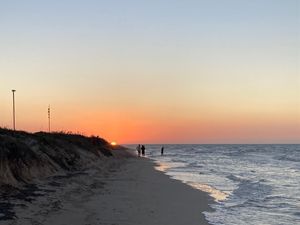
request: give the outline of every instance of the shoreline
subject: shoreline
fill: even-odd
[[[193,225],[210,225],[202,212],[213,211],[209,204],[214,202],[213,198],[207,193],[192,187],[178,180],[174,179],[162,171],[155,169],[156,163],[149,158],[138,158],[130,159],[124,166],[118,175],[123,179],[118,179],[108,185],[112,193],[115,204],[115,209],[118,213],[118,218],[116,218],[112,224],[149,225],[186,225],[184,224]],[[111,224],[109,210],[107,213],[107,224]],[[111,199],[105,197],[106,200],[111,201]],[[120,222],[125,220],[127,223]]]
[[[133,157],[131,158],[120,158],[110,159],[106,162],[106,166],[98,169],[91,169],[75,176],[60,180],[54,179],[53,181],[59,184],[57,188],[54,188],[55,192],[50,192],[44,196],[35,198],[31,203],[26,203],[26,207],[16,208],[17,219],[13,220],[3,221],[5,225],[16,224],[54,224],[61,225],[68,224],[81,225],[85,224],[96,225],[106,225],[110,224],[127,225],[194,225],[210,225],[202,212],[212,210],[209,204],[213,202],[212,198],[206,193],[195,189],[177,180],[173,179],[164,173],[155,169],[155,163],[151,159],[143,158]],[[42,188],[48,188],[46,185]]]

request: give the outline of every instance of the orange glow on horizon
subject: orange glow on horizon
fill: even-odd
[[[82,133],[87,136],[96,135],[108,140],[118,140],[118,144],[145,143],[143,144],[160,143],[252,143],[299,143],[300,129],[300,120],[298,115],[291,113],[256,114],[252,113],[229,113],[225,114],[224,112],[217,113],[210,110],[202,112],[201,117],[190,113],[190,117],[183,114],[166,115],[159,111],[155,112],[151,111],[146,112],[136,111],[134,112],[129,109],[122,109],[102,111],[83,111],[76,110],[77,113],[72,115],[72,117],[66,117],[57,110],[54,115],[53,124],[53,130],[59,131],[62,130]],[[32,117],[29,118],[25,117],[18,117],[17,124],[19,129],[35,132],[41,130],[39,126],[32,126],[40,123]],[[116,141],[113,141],[116,145]]]
[[[68,131],[83,134],[87,136],[94,135],[99,136],[107,140],[118,140],[118,144],[129,144],[142,143],[146,144],[157,143],[214,143],[218,144],[233,143],[299,143],[300,131],[300,122],[299,111],[297,107],[282,107],[275,110],[273,107],[252,108],[247,111],[241,107],[239,108],[220,106],[217,108],[210,106],[185,106],[179,109],[173,108],[167,104],[162,107],[152,107],[152,105],[145,105],[140,107],[134,106],[129,107],[125,105],[108,105],[103,108],[98,106],[91,108],[87,106],[81,107],[74,104],[53,104],[53,115],[51,127],[53,131]],[[27,99],[19,99],[17,115],[17,129],[33,132],[35,132],[47,129],[47,107],[41,104],[27,108],[25,103]],[[11,127],[11,122],[10,103],[2,107],[9,110],[2,116],[7,122],[1,126]],[[33,107],[37,110],[32,111]]]

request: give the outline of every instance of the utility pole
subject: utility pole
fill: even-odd
[[[48,132],[50,133],[51,132],[50,121],[50,104],[48,107]]]
[[[15,94],[16,90],[13,89],[12,91],[13,95],[13,129],[15,132]]]

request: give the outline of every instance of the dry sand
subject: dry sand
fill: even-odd
[[[16,208],[18,219],[12,221],[0,222],[0,224],[20,224],[24,225],[28,224],[41,225],[39,224],[52,225],[149,225],[201,225],[208,224],[201,212],[210,210],[209,203],[213,200],[205,193],[194,189],[178,181],[171,179],[163,173],[154,169],[154,163],[145,158],[131,158],[127,159],[113,159],[107,164],[106,169],[99,170],[95,169],[59,180],[55,178],[54,182],[58,182],[54,192],[42,197],[38,198],[26,207]]]
[[[208,198],[207,194],[194,189],[178,181],[171,179],[161,172],[154,170],[154,164],[148,160],[143,159],[139,160],[131,160],[123,167],[121,172],[117,174],[116,179],[107,185],[112,194],[99,197],[100,201],[104,203],[103,206],[109,206],[102,208],[101,215],[101,224],[160,225],[193,225],[208,224],[201,212],[205,211],[209,211],[208,203],[211,199]],[[112,217],[112,211],[114,216]]]

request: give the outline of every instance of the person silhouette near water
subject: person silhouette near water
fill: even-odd
[[[136,149],[137,149],[138,155],[140,158],[141,150],[141,145],[139,144]]]
[[[145,156],[145,146],[143,144],[141,147],[142,156]]]
[[[164,153],[164,146],[162,146],[161,151],[161,155],[165,154]]]

